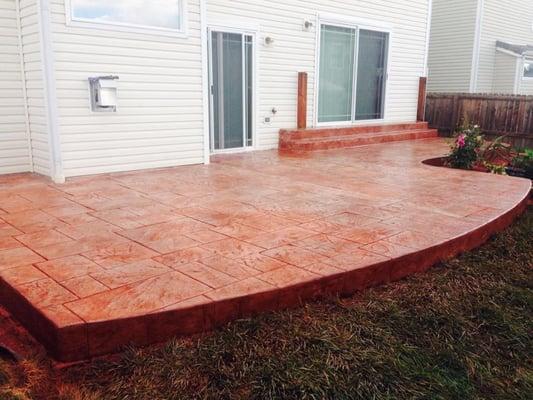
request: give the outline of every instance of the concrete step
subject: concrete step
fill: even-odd
[[[439,133],[434,129],[413,129],[411,130],[399,130],[384,132],[357,133],[348,135],[344,134],[333,136],[316,137],[306,138],[280,138],[280,151],[285,152],[304,152],[333,149],[348,148],[374,144],[398,141],[422,139],[437,137]]]
[[[386,124],[358,126],[317,128],[300,130],[280,130],[280,140],[291,139],[299,139],[322,138],[331,136],[335,137],[340,136],[350,136],[356,134],[384,133],[400,131],[407,131],[423,129],[428,129],[428,122],[414,122],[410,123]]]

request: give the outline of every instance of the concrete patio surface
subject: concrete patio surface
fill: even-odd
[[[329,294],[345,295],[425,270],[437,262],[480,245],[495,232],[507,226],[526,206],[532,183],[528,180],[423,165],[422,160],[442,156],[449,149],[445,141],[439,138],[372,145],[352,149],[323,151],[303,156],[281,156],[271,151],[212,157],[213,164],[75,178],[60,186],[41,176],[26,174],[0,177],[0,301],[61,361],[77,360],[112,352],[127,344],[145,345],[163,341],[173,336],[203,332],[240,317],[297,305],[306,300]]]

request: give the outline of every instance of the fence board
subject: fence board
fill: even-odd
[[[480,125],[485,135],[492,137],[508,135],[507,140],[517,147],[533,147],[533,96],[496,95],[492,94],[440,93],[428,93],[427,97],[426,110],[426,119],[432,128],[438,129],[441,133],[449,135],[465,122]]]

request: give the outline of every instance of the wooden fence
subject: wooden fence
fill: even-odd
[[[492,138],[503,135],[507,135],[506,141],[511,142],[516,148],[533,147],[533,96],[496,95],[488,94],[461,94],[429,93],[427,97],[425,116],[431,127],[436,128],[443,134],[451,134],[459,126],[466,122],[480,125],[485,135]]]

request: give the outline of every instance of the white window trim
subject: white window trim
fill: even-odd
[[[180,5],[180,29],[164,28],[160,27],[125,23],[96,21],[82,18],[77,18],[73,16],[73,9],[71,5],[71,0],[65,0],[66,25],[73,27],[115,31],[130,33],[135,33],[175,37],[188,37],[188,0],[178,0]]]
[[[521,65],[521,79],[524,81],[533,81],[533,77],[529,77],[525,76],[525,70],[524,72],[525,63],[528,62],[532,64],[533,64],[533,57],[531,57],[527,56],[529,57],[524,57],[522,62]]]
[[[316,30],[315,67],[314,100],[313,122],[315,127],[344,127],[375,124],[382,124],[388,120],[389,97],[390,82],[391,60],[393,44],[393,26],[376,20],[351,18],[345,16],[332,14],[321,14],[317,14],[316,25]],[[382,32],[389,34],[386,75],[385,97],[383,107],[383,118],[379,119],[343,121],[335,122],[318,122],[319,102],[320,59],[321,31],[321,25],[330,25],[344,28],[370,30]],[[354,87],[354,92],[353,96],[355,97],[356,88]]]

